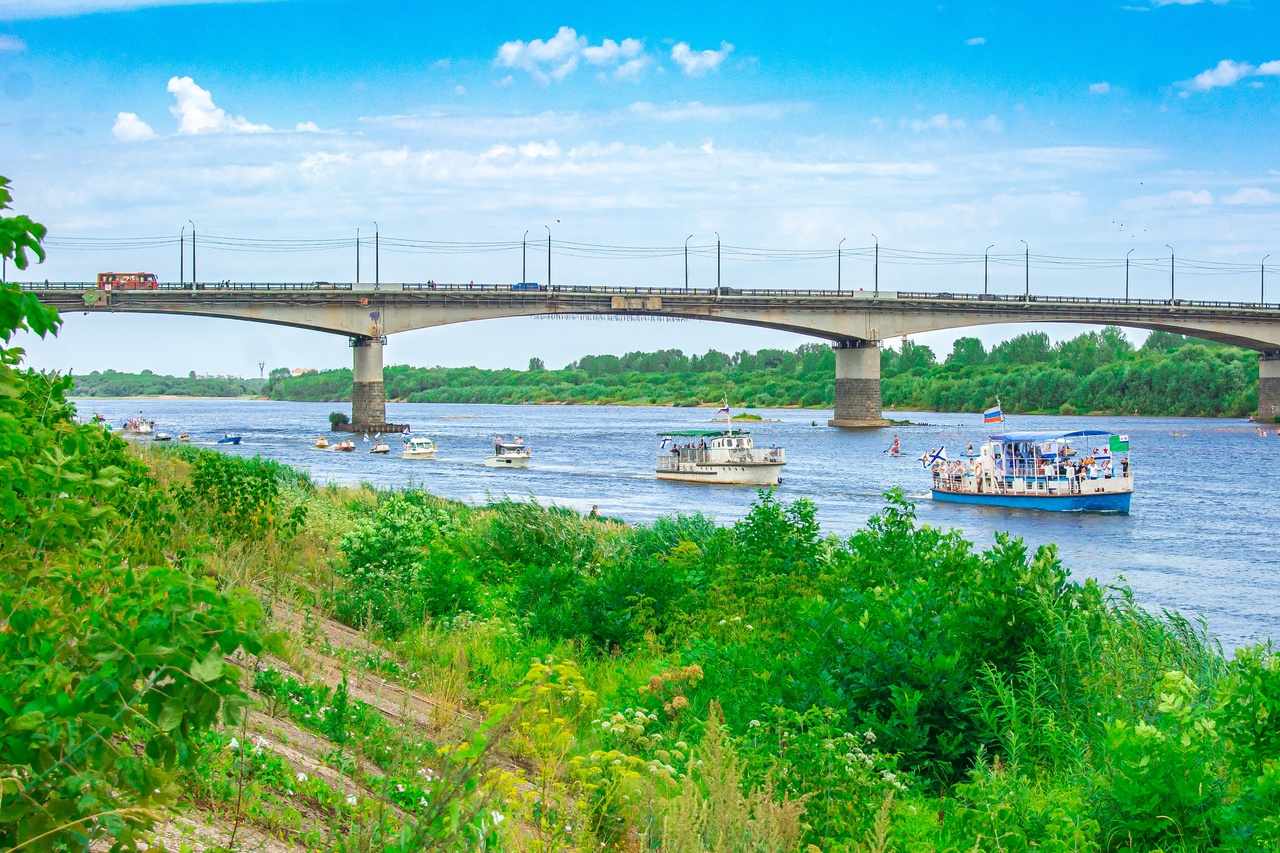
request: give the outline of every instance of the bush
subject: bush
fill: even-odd
[[[350,423],[350,419],[346,413],[339,411],[332,411],[328,417],[332,430],[336,430],[339,426],[343,426]]]

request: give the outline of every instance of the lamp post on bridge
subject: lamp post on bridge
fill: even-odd
[[[355,283],[360,284],[360,228],[357,226],[356,251],[356,270]]]
[[[693,236],[691,233],[686,239],[684,246],[684,272],[685,274],[684,287],[686,294],[689,289],[689,276],[688,253],[688,242]]]
[[[988,266],[989,250],[994,247],[995,244],[990,244],[984,251],[984,295],[988,295],[989,292],[988,287],[989,280],[988,275]]]
[[[547,286],[549,290],[552,284],[552,237],[549,225],[544,225],[548,233],[547,244],[547,251],[548,255],[547,260]]]
[[[185,226],[182,226],[180,233],[180,286],[185,285]]]
[[[721,238],[716,230],[717,244],[717,285],[716,292],[717,298],[720,294],[721,282]]]
[[[196,228],[194,225],[193,221],[189,220],[189,224],[192,224],[193,237],[192,244],[192,264],[193,276],[192,278],[193,290],[196,289],[197,276],[196,265]]]
[[[375,228],[375,287],[379,285],[380,281],[380,267],[379,234],[379,228],[378,223],[374,220]]]
[[[1125,267],[1126,271],[1125,280],[1125,298],[1126,304],[1129,300],[1130,288],[1130,281],[1129,277],[1130,267],[1130,256],[1134,250],[1132,247],[1126,255],[1126,265]]]
[[[1026,241],[1020,239],[1024,244],[1024,300],[1029,301],[1029,246]]]
[[[878,297],[878,236],[872,233],[872,235],[875,240],[874,268],[873,277],[873,290],[874,296]]]
[[[1171,293],[1170,302],[1173,302],[1175,298],[1175,270],[1176,256],[1173,247],[1168,244],[1164,244],[1171,250]]]
[[[1260,264],[1260,303],[1265,305],[1265,261],[1271,256],[1268,253],[1262,260]]]
[[[528,230],[527,228],[522,239],[522,270],[521,283],[527,281],[527,240]]]
[[[842,244],[848,238],[842,238],[838,244],[838,265],[837,288],[837,295],[840,295],[842,290]]]

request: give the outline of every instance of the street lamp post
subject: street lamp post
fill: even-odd
[[[1175,298],[1175,270],[1176,256],[1173,247],[1166,243],[1166,247],[1171,249],[1171,294],[1170,301],[1172,302]]]
[[[715,232],[717,239],[717,298],[720,294],[721,282],[721,238],[717,231]]]
[[[1265,304],[1265,261],[1271,256],[1269,254],[1264,257],[1260,265],[1260,303]]]
[[[522,238],[522,272],[521,281],[522,283],[527,281],[527,242],[528,228]]]
[[[548,245],[547,270],[548,268],[547,281],[547,286],[550,290],[552,283],[552,236],[549,226],[544,226],[548,233],[547,241]]]
[[[1024,300],[1029,301],[1029,246],[1026,241],[1020,239],[1024,244]]]
[[[379,239],[379,227],[377,222],[375,220],[375,288],[380,284],[380,262]]]
[[[684,246],[684,271],[685,275],[684,288],[686,292],[688,292],[689,286],[689,276],[688,253],[688,242],[693,236],[691,233],[686,239]]]
[[[189,224],[192,224],[193,237],[192,244],[192,267],[193,275],[192,280],[193,286],[193,290],[196,289],[197,276],[196,265],[196,230],[193,221],[189,220]]]
[[[837,288],[837,294],[840,295],[842,290],[842,244],[848,238],[842,238],[838,245],[838,265]]]
[[[180,232],[180,286],[185,285],[185,226],[183,226]]]
[[[988,266],[989,250],[994,247],[995,244],[990,244],[984,251],[984,295],[988,295],[989,291],[988,286],[989,282],[988,273]]]
[[[1130,290],[1130,256],[1134,250],[1131,248],[1126,255],[1125,293],[1125,298],[1126,304],[1129,300]]]
[[[357,226],[356,251],[356,272],[355,283],[359,285],[360,281],[360,228]]]
[[[873,233],[871,234],[875,240],[874,270],[873,275],[874,296],[878,297],[878,236]]]

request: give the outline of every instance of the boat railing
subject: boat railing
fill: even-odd
[[[657,457],[657,469],[664,471],[677,469],[680,464],[693,464],[697,465],[738,463],[745,464],[785,464],[785,450],[781,448],[731,448],[719,453],[713,453],[709,448],[691,447],[679,447],[666,452],[660,451]]]

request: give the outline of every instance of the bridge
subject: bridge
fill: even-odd
[[[42,302],[63,311],[164,313],[248,320],[332,333],[348,337],[354,354],[352,423],[370,431],[387,425],[383,373],[383,349],[390,334],[476,320],[528,316],[594,317],[616,315],[719,321],[787,331],[830,340],[836,353],[835,414],[828,424],[839,427],[871,427],[885,424],[881,407],[879,341],[905,335],[998,323],[1085,323],[1162,330],[1255,350],[1260,353],[1259,420],[1280,422],[1280,305],[1186,300],[1132,300],[1019,295],[771,289],[767,290],[565,286],[545,287],[492,284],[383,283],[379,284],[277,283],[161,284],[155,289],[102,291],[93,282],[24,283]]]

